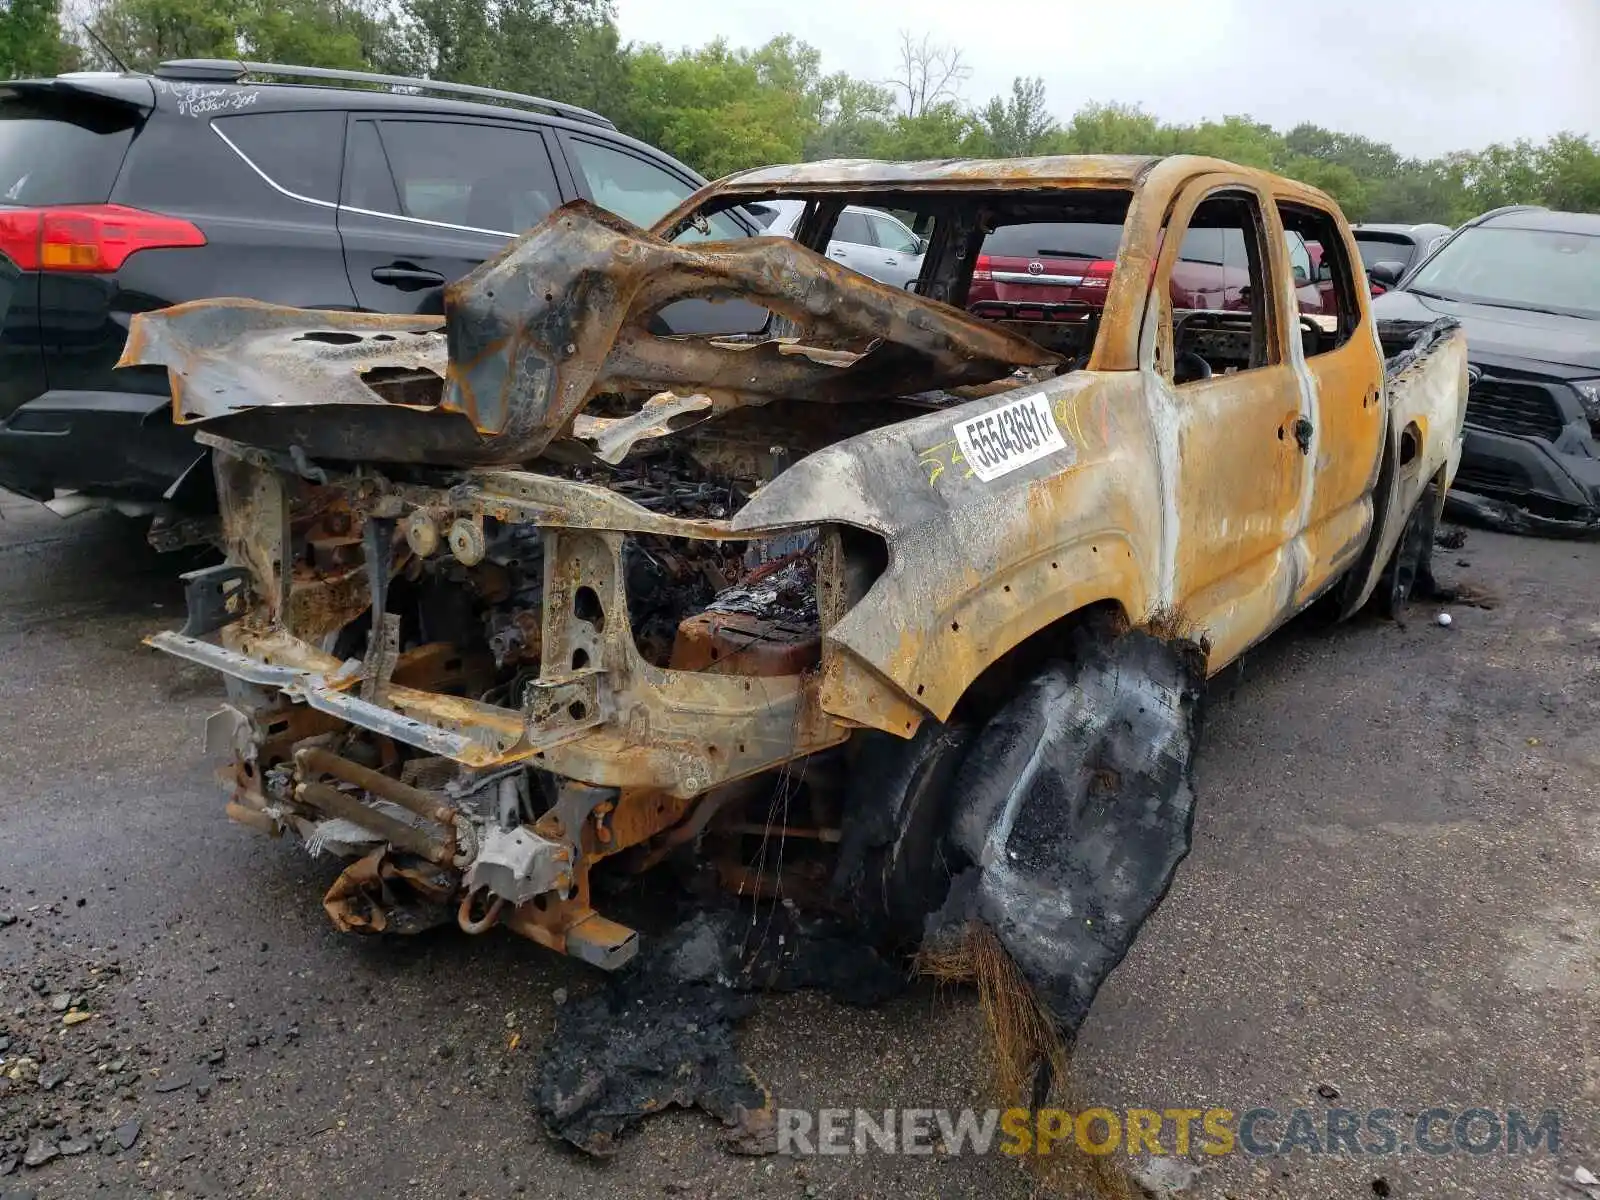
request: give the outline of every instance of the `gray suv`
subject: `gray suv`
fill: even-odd
[[[876,209],[848,205],[840,215],[827,248],[827,256],[858,272],[896,287],[911,288],[920,274],[924,247],[921,239],[905,224],[890,214]],[[749,210],[764,227],[767,235],[793,237],[807,204],[802,200],[776,199],[749,205]]]

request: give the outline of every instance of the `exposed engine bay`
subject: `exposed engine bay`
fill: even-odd
[[[974,397],[1052,375],[1062,360],[1012,331],[861,277],[787,242],[667,245],[596,209],[565,208],[450,290],[446,320],[295,311],[239,301],[205,302],[140,317],[125,361],[169,365],[180,418],[214,451],[227,564],[189,576],[189,624],[150,643],[227,675],[231,704],[212,721],[210,744],[233,753],[230,814],[354,861],[324,901],[341,929],[405,932],[452,920],[474,934],[499,924],[608,969],[632,957],[636,934],[594,911],[590,875],[597,866],[642,871],[692,842],[734,892],[808,898],[825,908],[859,904],[830,883],[845,820],[846,741],[864,724],[907,738],[929,714],[856,652],[826,639],[890,567],[891,525],[825,520],[829,488],[850,489],[827,448],[929,419]],[[786,335],[692,339],[660,334],[654,316],[668,301],[736,293],[776,313]],[[759,860],[775,835],[790,845],[780,870]]]

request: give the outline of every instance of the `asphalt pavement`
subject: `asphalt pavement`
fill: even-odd
[[[1045,1192],[1013,1158],[959,1154],[739,1158],[718,1147],[716,1122],[695,1111],[648,1120],[608,1162],[592,1162],[546,1138],[526,1098],[536,1055],[561,1002],[597,986],[593,972],[508,935],[369,942],[335,933],[319,904],[337,865],[228,823],[199,732],[221,696],[216,678],[140,646],[141,635],[182,621],[177,565],[145,549],[133,524],[108,513],[62,521],[27,502],[0,495],[0,1197],[571,1197],[1021,1197]],[[1300,621],[1213,682],[1198,763],[1195,844],[1168,897],[1100,995],[1077,1048],[1072,1089],[1081,1102],[1110,1108],[1272,1110],[1255,1125],[1255,1147],[1293,1140],[1292,1111],[1306,1109],[1319,1153],[1301,1138],[1286,1154],[1190,1154],[1194,1171],[1160,1162],[1164,1186],[1186,1197],[1579,1197],[1573,1174],[1600,1166],[1600,544],[1515,539],[1477,530],[1438,556],[1445,581],[1470,583],[1495,606],[1421,604],[1404,625],[1364,619],[1331,630]],[[972,993],[920,984],[882,1008],[853,1009],[817,995],[765,996],[740,1033],[745,1058],[785,1105],[807,1109],[987,1105],[982,1014]],[[1472,1109],[1558,1115],[1556,1150],[1474,1153],[1450,1142],[1451,1118]],[[1392,1153],[1328,1151],[1327,1114],[1388,1110],[1400,1136]],[[1427,1154],[1409,1135],[1431,1108],[1447,1152]],[[1465,1140],[1488,1140],[1482,1116]]]

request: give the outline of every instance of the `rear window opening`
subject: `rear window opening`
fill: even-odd
[[[1070,370],[1086,362],[1093,347],[1108,285],[1121,249],[1132,193],[1128,189],[1082,189],[1044,195],[981,191],[959,195],[919,189],[852,194],[847,205],[834,195],[797,193],[724,199],[662,231],[669,240],[677,240],[725,209],[737,207],[822,253],[862,233],[869,220],[900,229],[904,252],[919,255],[918,274],[902,286],[922,296],[956,306],[1064,356]],[[769,335],[789,332],[782,321],[765,330]],[[883,239],[874,231],[870,241],[881,248]]]
[[[108,201],[139,122],[139,114],[128,106],[28,90],[0,89],[0,204],[22,206],[102,203]]]

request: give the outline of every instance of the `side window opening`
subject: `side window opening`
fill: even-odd
[[[397,190],[389,162],[378,134],[376,121],[367,120],[352,121],[343,202],[352,207],[374,212],[397,215],[401,213]]]
[[[565,139],[568,156],[584,184],[591,200],[597,205],[646,230],[695,190],[694,186],[640,156],[586,138],[570,137]],[[739,239],[750,235],[730,214],[722,213],[709,217],[703,230],[690,225],[673,240],[680,242]]]
[[[916,237],[897,221],[887,217],[875,215],[869,218],[875,232],[878,245],[895,253],[914,254],[920,252],[920,245]]]
[[[835,224],[831,240],[858,245],[873,246],[876,242],[866,215],[862,213],[848,210],[841,212]]]
[[[1206,198],[1195,208],[1167,281],[1169,334],[1163,329],[1161,341],[1171,340],[1173,381],[1180,385],[1270,365],[1277,355],[1272,336],[1272,307],[1264,223],[1254,197],[1238,193],[1223,193]]]
[[[1309,279],[1304,282],[1297,276],[1295,282],[1301,325],[1300,333],[1307,358],[1341,347],[1350,339],[1359,321],[1352,265],[1337,221],[1330,213],[1308,206],[1283,201],[1276,205],[1287,237],[1298,240],[1307,253]]]
[[[432,120],[386,120],[381,123],[381,144],[391,167],[402,216],[505,234],[517,234],[537,223],[560,204],[560,195],[542,134],[534,129],[516,129],[495,125]]]
[[[279,187],[296,195],[332,203],[338,199],[345,120],[343,111],[292,110],[281,112],[245,114],[214,118],[213,125],[266,176]]]

